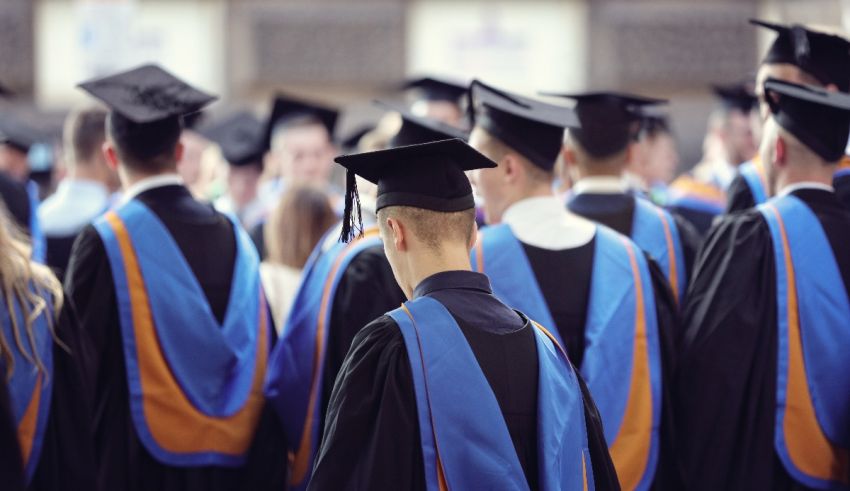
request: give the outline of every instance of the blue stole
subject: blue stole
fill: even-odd
[[[586,347],[581,372],[601,414],[607,443],[622,486],[626,489],[646,489],[652,484],[658,457],[662,382],[657,315],[649,267],[644,256],[630,240],[602,226],[598,226],[597,231],[585,336]],[[552,317],[521,244],[507,224],[483,228],[472,257],[473,268],[488,275],[495,294],[507,304],[533,318],[544,320],[553,325]],[[551,333],[561,342],[556,329]]]
[[[829,242],[818,219],[805,203],[791,194],[770,201],[758,207],[770,228],[776,265],[778,338],[776,411],[774,447],[787,472],[797,481],[808,487],[823,489],[847,489],[850,464],[850,363],[846,352],[850,342],[850,301]]]
[[[677,304],[681,306],[687,287],[687,277],[685,268],[684,257],[679,231],[674,219],[667,211],[649,202],[643,197],[635,196],[635,209],[630,237],[640,248],[648,253],[659,265],[667,278]]]
[[[289,438],[290,489],[305,489],[308,483],[321,434],[321,399],[327,337],[336,289],[349,263],[364,250],[382,244],[376,230],[372,228],[365,236],[350,243],[336,243],[326,251],[321,250],[325,239],[319,242],[305,266],[301,284],[283,328],[278,342],[271,356],[265,387],[266,396],[275,409]],[[333,228],[328,234],[338,233],[338,228]]]
[[[95,227],[104,243],[113,276],[125,357],[131,415],[138,437],[148,452],[162,464],[173,466],[240,466],[245,462],[264,403],[262,388],[270,342],[269,321],[258,275],[259,259],[250,237],[235,223],[237,251],[229,302],[223,325],[217,321],[198,282],[173,238],[155,214],[139,201],[134,200],[96,220]]]
[[[452,316],[442,304],[433,298],[421,297],[404,305],[389,314],[398,325],[402,333],[412,369],[426,480],[427,490],[458,489],[528,489],[528,485],[498,402],[463,333]],[[594,489],[581,391],[574,373],[563,351],[538,325],[534,329],[539,361],[538,417],[538,449],[540,488],[544,490],[578,489]]]
[[[37,211],[39,206],[38,186],[34,181],[30,181],[26,184],[26,188],[29,200],[30,212],[29,228],[32,245],[32,260],[39,263],[44,263],[46,259],[46,240],[40,225]]]
[[[38,465],[51,404],[51,379],[53,372],[53,349],[48,316],[52,316],[52,311],[48,308],[35,319],[32,326],[33,341],[27,340],[25,332],[25,320],[18,304],[14,302],[14,312],[22,342],[20,346],[17,342],[12,327],[12,320],[5,298],[0,304],[0,319],[4,337],[11,350],[12,358],[14,362],[11,380],[7,381],[24,465],[25,478],[26,484],[30,482]],[[46,370],[40,371],[32,361],[35,349]],[[3,376],[9,367],[2,366]],[[19,350],[22,345],[26,355]]]
[[[754,159],[743,164],[739,168],[739,173],[744,179],[754,199],[756,206],[764,203],[768,200],[765,171],[759,162],[758,165]]]

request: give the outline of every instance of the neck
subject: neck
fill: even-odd
[[[119,168],[119,176],[123,189],[125,190],[143,180],[158,176],[176,174],[176,169],[168,169],[160,172],[150,173],[145,173],[128,170],[124,165]]]
[[[69,178],[77,180],[85,180],[98,182],[107,186],[107,180],[95,163],[86,163],[78,162],[69,168],[68,175]]]
[[[546,182],[532,185],[523,191],[515,195],[513,199],[509,200],[504,209],[505,211],[515,204],[530,198],[547,197],[553,197],[553,189],[551,180]]]
[[[432,250],[422,254],[412,255],[408,265],[410,274],[410,283],[404,288],[407,298],[412,298],[413,290],[425,279],[435,274],[448,271],[471,271],[471,265],[468,247],[456,245],[444,245],[439,253],[434,253]]]
[[[789,186],[805,182],[817,183],[831,186],[834,172],[836,168],[836,165],[814,164],[803,167],[788,166],[783,172],[778,173],[775,185],[774,194]]]
[[[618,163],[599,163],[587,164],[578,166],[579,179],[590,177],[612,177],[619,178],[622,176],[624,169],[624,164]]]

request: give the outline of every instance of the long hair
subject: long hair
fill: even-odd
[[[61,284],[48,267],[30,261],[32,248],[26,237],[9,218],[6,208],[0,202],[0,292],[11,322],[12,339],[7,339],[5,329],[0,328],[0,360],[6,368],[6,380],[10,379],[15,368],[13,350],[18,350],[26,360],[34,365],[43,373],[47,371],[39,354],[33,329],[35,320],[41,315],[47,315],[48,327],[51,337],[64,348],[68,349],[55,337],[55,321],[62,307],[63,293]]]
[[[328,194],[315,186],[300,185],[287,189],[265,225],[264,238],[269,261],[302,270],[315,246],[324,234],[338,220],[331,206]]]

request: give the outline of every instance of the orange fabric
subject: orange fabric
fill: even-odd
[[[289,481],[290,485],[296,487],[302,484],[309,474],[312,464],[311,458],[313,454],[312,441],[312,428],[316,404],[318,403],[318,390],[320,378],[320,361],[325,350],[325,330],[327,326],[328,319],[325,313],[328,309],[328,305],[331,300],[331,289],[339,268],[349,249],[360,240],[378,235],[377,227],[373,227],[364,231],[363,235],[350,243],[343,252],[337,257],[324,286],[322,298],[320,304],[320,312],[316,334],[312,368],[311,373],[311,388],[304,426],[297,452],[288,454],[288,459],[291,470]]]
[[[136,254],[124,224],[116,213],[112,212],[105,217],[116,235],[124,262],[131,299],[137,362],[139,366],[145,418],[150,433],[159,446],[171,453],[190,453],[213,452],[229,455],[241,455],[248,451],[264,404],[263,385],[265,376],[268,346],[265,307],[265,301],[261,297],[261,303],[257,354],[252,387],[244,406],[232,416],[221,418],[208,416],[196,409],[183,392],[167,364],[158,341],[145,285],[138,263]]]
[[[850,156],[846,155],[841,159],[841,160],[838,165],[838,169],[850,169]]]
[[[582,473],[583,489],[584,491],[588,491],[587,472],[586,463],[586,459],[584,454],[582,451]]]
[[[823,433],[812,405],[806,373],[800,326],[795,274],[784,223],[780,213],[772,204],[768,207],[777,219],[782,237],[785,268],[787,272],[787,286],[788,296],[787,305],[788,331],[788,368],[786,392],[786,406],[783,421],[783,431],[788,454],[796,467],[802,472],[815,478],[848,484],[848,473],[850,469],[850,458],[848,450],[834,446]]]
[[[679,301],[678,278],[676,250],[674,244],[670,225],[664,212],[659,207],[656,211],[663,225],[669,260],[669,266],[668,281],[673,293],[674,301],[678,306]]]
[[[650,452],[653,408],[647,340],[643,285],[634,250],[627,240],[622,240],[628,251],[635,284],[635,298],[636,306],[633,362],[631,376],[629,397],[618,434],[613,443],[608,447],[623,489],[636,489],[645,471]]]
[[[700,182],[688,175],[682,175],[671,184],[671,189],[679,193],[687,195],[694,195],[705,200],[721,203],[725,203],[725,193],[717,187],[707,183]]]
[[[43,375],[38,373],[32,396],[29,402],[22,418],[17,428],[18,439],[20,444],[23,463],[25,468],[29,460],[34,442],[36,433],[40,406],[40,402]]]

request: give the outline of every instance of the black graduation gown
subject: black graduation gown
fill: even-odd
[[[725,212],[727,214],[752,208],[756,206],[755,199],[746,180],[740,173],[733,179],[727,191],[727,206]]]
[[[569,356],[571,361],[579,368],[582,364],[585,346],[585,327],[590,291],[595,244],[596,238],[581,247],[554,251],[533,246],[521,242],[534,274]],[[647,256],[654,290],[661,348],[661,359],[663,386],[659,460],[652,489],[679,489],[681,480],[675,457],[675,431],[672,402],[672,378],[675,368],[679,324],[674,300],[665,276],[655,262]]]
[[[59,279],[63,282],[65,273],[67,269],[70,258],[72,248],[76,238],[75,235],[60,237],[45,237],[46,249],[46,263],[54,272]]]
[[[357,333],[334,388],[325,425],[323,440],[309,490],[368,489],[425,490],[425,479],[416,402],[409,359],[400,329],[389,316],[380,316]],[[413,296],[428,295],[442,302],[458,323],[496,396],[531,489],[537,489],[537,356],[533,328],[489,293],[489,283],[484,275],[468,272],[451,271],[437,274],[422,282]],[[607,450],[598,413],[582,382],[588,437],[596,489],[620,489]]]
[[[29,195],[25,186],[4,173],[0,172],[0,198],[5,205],[11,217],[18,226],[25,231],[29,231],[30,221],[30,214],[34,212],[30,207],[30,202]]]
[[[0,385],[0,483],[3,483],[3,488],[9,491],[22,491],[24,487],[24,475],[21,457],[21,451],[18,440],[13,408],[4,376]]]
[[[138,438],[130,413],[122,338],[111,269],[102,240],[92,225],[88,225],[80,234],[74,246],[65,282],[66,290],[78,311],[82,327],[93,339],[93,355],[87,359],[94,389],[93,423],[95,435],[95,449],[99,462],[98,482],[102,489],[147,490],[195,490],[282,489],[285,478],[285,457],[282,445],[282,431],[270,405],[264,409],[246,465],[241,468],[211,467],[172,467],[161,464],[149,454]],[[197,202],[183,186],[171,185],[148,190],[137,196],[163,223],[175,240],[202,288],[214,314],[219,321],[224,317],[229,299],[236,245],[231,222],[211,207]]]
[[[835,192],[841,202],[850,210],[850,175],[835,176],[833,180],[833,185],[835,189]]]
[[[684,315],[686,329],[675,387],[677,424],[681,438],[677,447],[688,489],[701,490],[806,489],[790,478],[773,450],[776,396],[777,328],[776,272],[772,240],[768,224],[756,209],[725,217],[712,231],[698,259]],[[806,203],[818,217],[829,239],[845,284],[850,286],[850,211],[843,208],[833,193],[805,188],[792,193]]]
[[[569,210],[574,213],[601,224],[605,225],[626,236],[631,236],[636,197],[628,194],[610,194],[580,193],[571,199],[568,206]],[[702,240],[700,235],[691,223],[675,213],[671,213],[679,233],[684,259],[687,278],[692,268],[694,259]]]

